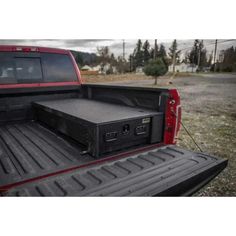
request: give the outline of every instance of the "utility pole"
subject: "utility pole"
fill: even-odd
[[[130,58],[130,72],[132,72],[132,65],[133,59],[131,54],[129,60]]]
[[[215,45],[214,57],[213,62],[214,60],[214,72],[216,72],[216,60],[217,46],[217,41],[218,41],[216,38]]]
[[[199,44],[198,55],[198,72],[199,70],[201,57],[201,52],[203,43],[203,39]]]
[[[176,60],[176,48],[173,53],[173,62],[172,60],[173,68],[173,74],[175,74],[175,70]]]
[[[122,68],[122,73],[124,73],[125,69],[125,41],[123,38],[123,55]]]
[[[194,64],[194,54],[192,57],[192,72],[193,74]]]
[[[154,56],[153,54],[154,58],[153,57],[154,61],[157,57],[157,39],[155,39],[154,50]]]
[[[125,61],[125,40],[123,40],[123,61]]]
[[[177,42],[178,41],[174,40],[173,45],[173,58],[172,62],[173,66],[173,76],[175,73],[176,60],[177,46]]]

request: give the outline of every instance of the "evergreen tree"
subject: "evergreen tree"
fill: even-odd
[[[111,60],[115,60],[115,58],[114,53],[111,53],[110,58]]]
[[[207,52],[205,48],[204,47],[203,40],[199,41],[201,40],[196,39],[194,42],[194,44],[188,57],[190,63],[193,64],[198,65],[199,62],[199,70],[203,67],[208,65],[207,58]],[[200,55],[200,59],[199,61],[199,57]]]
[[[223,61],[220,66],[221,69],[226,72],[231,72],[236,71],[236,48],[234,48],[233,46],[229,48],[224,51],[223,60]]]
[[[155,54],[157,57],[159,48],[157,44],[155,45],[154,46],[154,47],[150,49],[150,57],[151,59],[155,59],[154,56]]]
[[[167,56],[166,50],[163,44],[161,44],[160,47],[159,51],[157,53],[157,57],[164,58]]]
[[[224,58],[223,62],[226,64],[231,64],[235,62],[234,60],[235,58],[235,51],[233,46],[225,50],[224,54]]]
[[[194,43],[193,47],[192,48],[188,58],[190,63],[193,64],[197,65],[198,61],[198,48],[199,40],[195,40]]]
[[[115,66],[117,63],[116,59],[113,52],[112,54],[111,52],[110,59],[111,60],[109,60],[112,65]]]
[[[154,48],[151,48],[150,51],[150,58],[154,59]]]
[[[139,66],[143,66],[144,62],[143,64],[143,56],[142,45],[142,41],[139,39],[136,45],[136,48],[134,50],[134,66],[135,68]]]
[[[149,40],[146,40],[143,45],[143,58],[144,64],[147,64],[151,57],[150,56],[150,45],[148,41]]]
[[[149,76],[153,76],[155,79],[155,86],[157,83],[157,78],[160,76],[164,75],[168,70],[163,61],[161,58],[157,58],[156,60],[153,59],[149,61],[149,62],[144,68],[144,73]]]
[[[161,58],[162,59],[164,63],[168,70],[168,65],[171,64],[168,59],[167,56],[166,50],[163,44],[162,45],[161,43],[160,48],[157,54],[157,58]]]
[[[172,62],[175,54],[176,63],[179,59],[180,55],[180,49],[178,52],[178,46],[176,38],[172,43],[171,47],[169,49],[169,54],[168,52],[170,59],[171,57],[171,60]]]
[[[200,55],[200,68],[207,66],[208,66],[207,56],[207,52],[206,49],[202,49]]]

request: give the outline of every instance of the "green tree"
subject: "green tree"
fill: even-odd
[[[208,66],[207,53],[206,49],[202,49],[200,53],[200,66],[199,64],[200,68],[207,66]]]
[[[110,61],[111,65],[115,66],[117,63],[117,61],[114,55],[114,53],[111,53],[109,63]]]
[[[161,43],[159,51],[157,53],[157,57],[164,58],[167,56],[166,50],[164,45],[162,44]]]
[[[236,70],[236,48],[234,48],[233,46],[229,48],[224,51],[223,56],[223,61],[220,66],[223,71],[227,72],[231,72]]]
[[[190,63],[193,64],[197,65],[198,61],[198,53],[199,41],[197,38],[194,42],[194,44],[189,54],[188,58]]]
[[[167,68],[168,68],[169,64],[171,64],[167,56],[166,50],[164,45],[162,43],[160,46],[160,49],[158,50],[157,57],[162,59]]]
[[[159,48],[157,44],[156,48],[156,52],[155,51],[155,47],[150,49],[150,58],[154,59],[154,56],[155,52],[157,56],[158,54],[158,50]]]
[[[143,66],[143,54],[142,45],[142,41],[139,39],[136,45],[136,48],[134,50],[134,66],[135,68],[139,66]]]
[[[155,79],[155,86],[157,83],[157,79],[158,77],[163,75],[166,74],[167,70],[168,70],[166,66],[161,58],[157,58],[156,60],[150,60],[148,64],[144,67],[144,73],[148,76],[153,76]]]
[[[148,40],[146,40],[143,45],[143,58],[144,64],[147,64],[151,57],[150,56],[150,42],[149,44]]]
[[[190,53],[189,54],[188,59],[191,64],[199,65],[198,71],[199,70],[201,70],[203,66],[208,66],[207,56],[207,52],[204,46],[203,41],[204,40],[200,40],[196,39]]]
[[[170,58],[171,58],[172,63],[175,56],[175,61],[179,61],[180,54],[180,50],[178,50],[178,46],[176,38],[172,43],[171,47],[169,49],[169,53],[168,53]]]

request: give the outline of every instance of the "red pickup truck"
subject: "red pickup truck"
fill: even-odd
[[[175,145],[180,126],[181,113],[180,98],[176,89],[129,87],[108,85],[84,84],[82,80],[76,63],[71,53],[67,50],[38,47],[16,46],[0,46],[0,196],[169,196],[192,195],[216,176],[227,166],[227,160],[203,153],[189,151]]]

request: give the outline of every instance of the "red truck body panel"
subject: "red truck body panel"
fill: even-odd
[[[180,97],[178,91],[175,89],[170,89],[169,92],[170,95],[167,101],[166,111],[165,116],[165,123],[164,142],[166,144],[176,144],[176,139],[178,135],[178,133],[180,129],[181,116],[181,112]]]

